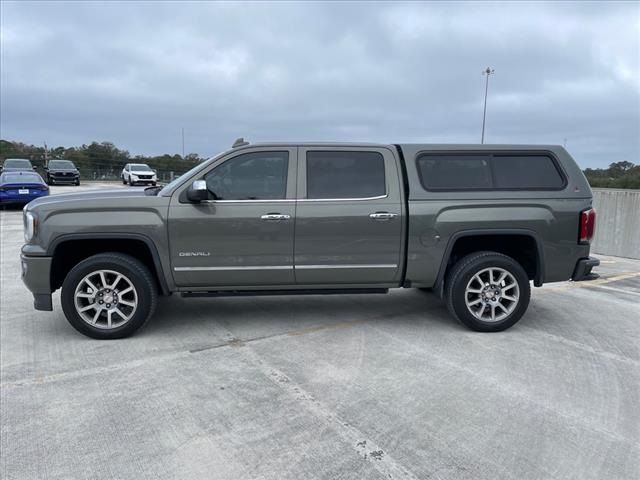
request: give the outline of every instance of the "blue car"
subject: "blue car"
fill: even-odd
[[[34,172],[22,171],[6,172],[0,174],[0,205],[3,206],[10,204],[25,204],[37,198],[49,195],[49,188],[40,175]]]

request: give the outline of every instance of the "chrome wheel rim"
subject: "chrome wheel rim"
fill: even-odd
[[[137,292],[132,282],[123,274],[112,270],[98,270],[88,274],[78,283],[74,295],[74,302],[77,313],[85,322],[94,327],[102,329],[115,329],[130,321],[137,309],[138,303]]]
[[[477,272],[469,281],[465,290],[465,302],[468,310],[474,317],[484,322],[498,322],[504,320],[514,311],[518,304],[520,296],[519,286],[514,276],[507,270],[496,267],[490,267]]]

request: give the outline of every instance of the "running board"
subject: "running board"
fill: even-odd
[[[181,297],[216,297],[239,296],[267,296],[290,295],[320,295],[343,294],[387,294],[389,289],[385,288],[373,288],[369,289],[309,289],[287,290],[235,290],[203,291],[182,292]]]

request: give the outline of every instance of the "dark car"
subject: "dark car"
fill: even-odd
[[[22,171],[33,172],[36,168],[31,164],[30,160],[26,159],[9,158],[5,160],[5,161],[0,169],[0,172]]]
[[[32,171],[12,171],[0,173],[0,205],[4,206],[10,204],[25,204],[35,199],[49,194],[49,189],[40,175]]]
[[[80,173],[72,161],[66,160],[50,160],[45,168],[45,177],[47,184],[51,185],[55,184],[70,183],[76,185],[80,185]]]

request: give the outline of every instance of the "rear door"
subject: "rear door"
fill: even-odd
[[[179,287],[231,287],[262,288],[270,285],[294,285],[293,258],[293,238],[295,214],[296,164],[296,147],[268,147],[257,149],[243,149],[222,159],[195,179],[205,179],[211,200],[196,204],[187,202],[183,192],[176,192],[172,198],[169,213],[169,237],[174,280]]]
[[[392,151],[385,148],[344,147],[340,148],[314,147],[299,147],[298,197],[295,230],[295,269],[296,283],[306,285],[357,285],[390,284],[398,282],[401,274],[402,224],[402,207],[400,184],[401,174]]]

